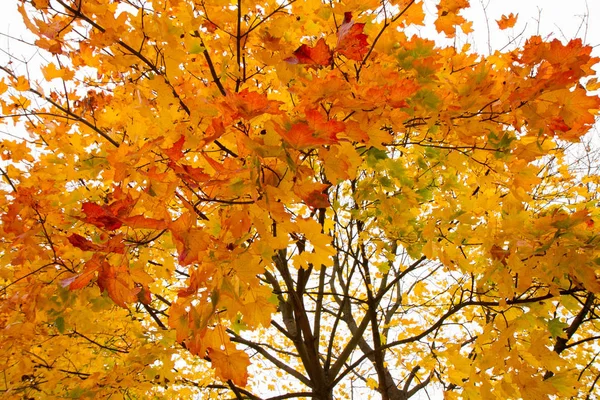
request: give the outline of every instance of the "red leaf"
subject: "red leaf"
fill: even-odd
[[[510,255],[510,250],[506,250],[499,246],[495,244],[494,244],[490,250],[490,253],[493,259],[500,261],[503,265],[506,265],[506,261]]]
[[[82,205],[82,211],[86,214],[86,218],[82,219],[86,222],[94,225],[98,227],[103,228],[110,230],[116,230],[122,226],[122,222],[116,217],[104,206],[100,206],[94,203],[87,202]]]
[[[174,143],[172,147],[164,151],[164,152],[169,158],[171,160],[175,162],[182,158],[183,156],[183,152],[182,152],[184,141],[185,143],[185,137],[182,135],[178,141]]]
[[[293,56],[283,60],[291,64],[305,64],[314,67],[331,65],[333,59],[331,50],[322,37],[313,48],[305,44],[301,45],[298,49],[294,51]]]
[[[97,251],[102,249],[102,246],[97,245],[83,237],[77,234],[73,234],[68,237],[68,241],[74,246],[82,250],[87,251]]]
[[[330,204],[327,193],[327,189],[331,186],[329,184],[309,183],[299,184],[295,185],[294,191],[303,201],[306,205],[313,209],[328,208]]]
[[[140,290],[137,294],[137,298],[139,302],[143,304],[148,305],[152,302],[152,298],[151,293],[147,286],[145,285],[139,285]]]
[[[210,33],[214,33],[217,29],[218,28],[217,25],[207,20],[206,20],[200,25],[204,28]]]
[[[338,31],[338,41],[336,51],[341,54],[352,60],[361,61],[368,52],[369,50],[369,45],[367,41],[367,35],[363,33],[365,23],[355,23],[352,19],[352,13],[346,11],[345,15],[344,22],[340,27]]]
[[[331,205],[330,204],[327,194],[316,191],[311,192],[303,198],[305,204],[312,208],[312,209],[327,208]]]
[[[570,127],[565,123],[564,119],[560,116],[555,116],[549,121],[548,128],[552,131],[556,131],[565,132],[569,131]]]

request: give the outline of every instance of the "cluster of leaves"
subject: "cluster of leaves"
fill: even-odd
[[[484,56],[405,34],[405,27],[424,24],[423,3],[412,0],[287,0],[201,0],[23,0],[19,8],[37,46],[52,56],[36,79],[13,65],[1,66],[0,105],[5,126],[25,126],[27,138],[1,141],[3,183],[0,198],[0,388],[4,398],[187,398],[201,393],[211,398],[331,398],[375,394],[384,399],[405,399],[434,387],[452,398],[535,398],[597,395],[600,294],[597,175],[573,172],[563,150],[565,143],[576,142],[592,128],[600,102],[583,87],[597,61],[579,39],[566,43],[531,37],[522,48]],[[471,27],[461,14],[468,0],[441,0],[434,26],[448,37]],[[502,29],[516,24],[512,14],[497,22]]]

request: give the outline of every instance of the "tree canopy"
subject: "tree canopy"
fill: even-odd
[[[444,392],[447,399],[592,398],[600,395],[600,227],[597,162],[592,143],[578,159],[569,152],[593,127],[600,103],[591,47],[582,42],[530,37],[523,45],[483,55],[464,45],[443,46],[413,33],[425,21],[423,2],[404,0],[19,0],[19,10],[45,61],[39,75],[16,61],[0,66],[0,108],[3,133],[0,148],[0,394],[6,399],[77,398],[146,399],[151,398],[318,399],[351,398],[409,399]],[[440,0],[433,27],[446,38],[473,29],[462,14],[468,0]],[[516,24],[512,13],[496,22],[503,30]]]

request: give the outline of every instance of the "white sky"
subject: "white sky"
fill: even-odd
[[[544,37],[560,38],[564,40],[579,37],[583,38],[585,43],[595,46],[595,54],[600,55],[600,22],[600,0],[471,0],[472,8],[464,14],[468,19],[473,21],[475,33],[469,39],[478,51],[484,53],[488,53],[488,33],[486,19],[486,13],[490,29],[490,44],[493,49],[501,48],[525,29],[525,31],[515,43],[522,43],[525,38],[538,32]],[[20,0],[0,0],[0,33],[25,38],[27,37],[20,14],[16,11]],[[35,50],[9,39],[5,36],[0,36],[0,48],[5,52],[8,48],[12,54],[19,56],[26,55],[30,57]],[[514,28],[503,31],[499,30],[495,22],[501,16],[511,12],[519,14],[518,21]],[[436,11],[436,0],[424,0],[425,9],[432,13]],[[7,54],[2,53],[0,57],[0,63],[5,65],[8,60]],[[586,24],[586,21],[595,21],[591,23]],[[484,4],[487,9],[484,14]],[[590,16],[586,20],[585,15]]]

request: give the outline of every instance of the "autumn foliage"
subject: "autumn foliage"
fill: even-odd
[[[410,28],[424,24],[423,2],[411,0],[258,0],[19,0],[19,9],[45,60],[37,74],[16,63],[0,66],[0,102],[3,132],[1,145],[0,228],[0,389],[2,398],[235,398],[239,399],[356,398],[408,399],[413,396],[496,399],[592,398],[599,396],[600,294],[600,236],[596,160],[572,158],[567,151],[591,130],[600,107],[591,48],[578,39],[567,42],[531,37],[519,48],[483,55],[409,34]],[[440,0],[433,25],[444,37],[472,31],[462,13],[468,0]],[[502,30],[517,24],[516,13],[496,20]]]

